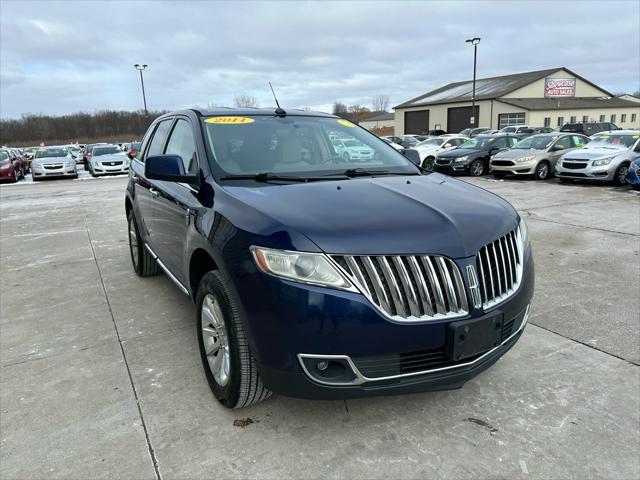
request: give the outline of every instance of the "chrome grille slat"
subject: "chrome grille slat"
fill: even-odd
[[[420,321],[462,317],[468,313],[468,306],[466,292],[462,274],[454,261],[445,257],[433,255],[330,255],[336,264],[374,305],[383,314],[396,321]]]
[[[361,257],[361,259],[369,277],[371,280],[375,291],[378,298],[378,302],[381,308],[385,311],[390,311],[390,303],[382,282],[372,261],[370,257]]]
[[[476,258],[476,267],[479,274],[479,280],[482,299],[482,307],[487,309],[509,298],[518,288],[522,279],[524,247],[520,231],[517,229],[480,248]]]

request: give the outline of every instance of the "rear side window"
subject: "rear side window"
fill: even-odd
[[[173,119],[168,119],[159,123],[156,128],[148,148],[146,149],[145,158],[149,156],[162,154],[162,149],[170,127]]]
[[[198,169],[195,142],[192,130],[191,124],[187,121],[183,119],[178,119],[173,129],[166,147],[165,154],[179,155],[182,159],[185,173],[196,173]]]
[[[576,147],[580,147],[588,143],[589,141],[589,139],[581,136],[577,136],[577,135],[572,137],[573,139],[574,144]]]
[[[565,149],[572,148],[574,146],[572,141],[571,136],[564,136],[557,141],[555,145],[564,147]]]

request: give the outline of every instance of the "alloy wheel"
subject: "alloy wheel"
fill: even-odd
[[[216,382],[222,387],[226,386],[229,381],[230,373],[230,355],[228,338],[221,308],[217,298],[211,294],[207,294],[203,300],[200,318],[203,344],[206,355],[209,368]]]
[[[538,167],[537,171],[537,175],[538,179],[543,180],[544,180],[548,177],[549,173],[549,167],[547,163],[543,163]]]
[[[626,185],[627,183],[627,179],[629,167],[625,165],[621,166],[618,172],[618,183],[621,185]]]
[[[483,164],[480,162],[475,162],[472,166],[472,175],[475,176],[480,176],[483,174],[484,168]]]

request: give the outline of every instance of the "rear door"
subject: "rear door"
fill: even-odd
[[[154,223],[153,227],[156,252],[159,257],[177,278],[186,286],[187,281],[184,262],[188,231],[192,226],[196,214],[202,207],[197,198],[198,190],[187,184],[153,180],[152,184],[159,193],[151,198],[154,205]],[[185,174],[198,174],[200,169],[194,133],[194,127],[188,117],[177,117],[166,142],[163,153],[181,156],[183,162]]]

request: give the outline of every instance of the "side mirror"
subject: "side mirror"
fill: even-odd
[[[554,151],[558,151],[566,149],[565,148],[564,146],[560,145],[553,145],[555,146],[551,149]]]
[[[402,153],[406,156],[409,161],[418,166],[420,166],[421,163],[420,156],[417,150],[411,149],[405,149],[405,150],[400,153]]]
[[[198,184],[198,176],[185,174],[184,169],[184,165],[181,157],[177,155],[158,155],[147,157],[145,164],[145,176],[149,179],[166,181],[191,184]]]

